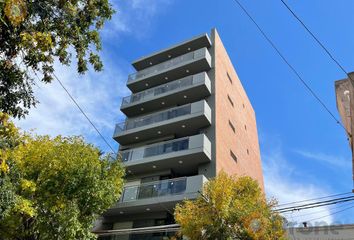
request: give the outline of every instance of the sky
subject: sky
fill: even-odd
[[[351,154],[345,133],[342,128],[338,125],[299,82],[297,78],[279,57],[233,0],[214,1],[210,0],[110,0],[117,12],[101,33],[103,46],[101,56],[104,63],[104,72],[95,73],[91,68],[87,74],[78,76],[75,65],[66,68],[56,63],[55,69],[58,76],[90,118],[114,148],[119,148],[112,138],[115,124],[124,120],[124,116],[119,110],[122,97],[130,95],[130,91],[126,88],[127,74],[135,72],[130,63],[139,57],[207,32],[216,27],[256,112],[266,193],[268,197],[276,197],[280,203],[284,203],[325,196],[339,193],[350,192],[353,187],[351,173]],[[282,5],[280,0],[256,1],[240,0],[289,61],[337,117],[334,87],[334,81],[346,77]],[[289,5],[328,48],[348,72],[354,71],[354,33],[352,29],[354,18],[352,12],[354,1],[349,0],[335,1],[311,0],[286,0]],[[109,149],[56,82],[46,85],[37,81],[34,92],[41,103],[25,119],[16,122],[23,130],[33,130],[36,134],[63,135],[82,135],[88,141],[109,152]],[[312,224],[323,221],[328,224],[335,223],[354,223],[354,208],[337,214],[332,214],[354,205],[349,203],[342,205],[338,205],[297,212],[285,215],[289,221],[301,222],[317,218]]]

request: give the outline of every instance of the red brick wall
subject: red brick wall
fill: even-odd
[[[216,171],[218,172],[222,169],[229,174],[236,174],[240,176],[245,175],[251,176],[259,182],[263,189],[263,179],[257,130],[255,113],[251,104],[236,73],[225,49],[217,32],[215,30],[215,40],[214,44],[215,54],[215,97],[216,151]],[[233,160],[230,154],[230,149],[237,156],[237,162]],[[229,119],[235,129],[234,133],[229,124]],[[227,73],[231,76],[232,83],[228,80]],[[228,99],[228,94],[233,102],[233,107]]]

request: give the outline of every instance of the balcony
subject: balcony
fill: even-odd
[[[210,80],[206,72],[204,72],[190,76],[177,80],[152,88],[146,90],[129,96],[122,99],[121,111],[129,117],[134,116],[141,114],[145,112],[151,112],[157,110],[161,107],[161,102],[165,103],[164,107],[167,107],[185,104],[189,102],[194,102],[202,99],[211,95],[211,85]]]
[[[172,224],[168,225],[163,225],[147,227],[128,229],[106,230],[93,232],[98,235],[98,240],[142,240],[165,240],[170,239],[183,240],[183,237],[178,235],[180,228],[178,224]]]
[[[211,125],[211,109],[204,99],[201,101],[172,108],[136,118],[127,119],[125,122],[117,124],[115,130],[113,137],[119,144],[126,145],[147,140],[175,134],[177,137],[181,137],[196,134],[199,129]]]
[[[159,51],[143,57],[133,62],[132,64],[137,71],[139,71],[146,68],[168,60],[173,57],[182,55],[191,51],[205,47],[208,48],[211,46],[211,42],[207,34],[203,34],[193,38],[165,49]]]
[[[127,83],[128,88],[134,93],[145,90],[149,88],[169,82],[179,78],[182,78],[189,75],[198,73],[203,71],[207,71],[211,69],[211,57],[207,49],[208,48],[202,48],[174,58],[150,67],[144,69],[135,73],[129,75]]]
[[[131,149],[120,152],[123,163],[128,171],[134,174],[146,172],[146,169],[172,169],[175,173],[184,174],[191,174],[187,171],[192,171],[198,168],[198,164],[207,163],[211,161],[211,144],[208,138],[203,134],[193,136],[181,138]]]
[[[203,185],[207,180],[203,175],[197,175],[195,176],[178,178],[174,179],[170,179],[147,183],[134,186],[129,186],[124,188],[121,198],[117,204],[106,212],[103,216],[113,216],[117,214],[123,215],[127,215],[148,212],[166,211],[166,208],[172,210],[177,202],[179,202],[185,199],[196,199],[202,189]]]

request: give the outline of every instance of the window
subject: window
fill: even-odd
[[[245,108],[245,104],[243,102],[242,106],[243,104],[243,108]]]
[[[228,94],[227,96],[229,101],[232,106],[233,108],[234,106],[234,104],[230,96]]]
[[[231,151],[233,150],[230,150],[230,155],[235,162],[237,163],[237,159],[236,155]]]
[[[235,128],[231,121],[229,119],[229,125],[233,132],[235,133]]]
[[[158,155],[165,154],[173,152],[180,151],[188,149],[189,145],[189,139],[183,139],[177,141],[165,143],[165,144],[151,146],[146,148],[144,151],[144,157],[149,157]]]
[[[123,162],[129,161],[130,160],[132,156],[130,155],[132,155],[132,151],[125,151],[121,153],[121,157]]]
[[[244,125],[245,130],[247,131],[247,127],[248,126]]]
[[[166,223],[166,219],[155,219],[155,226],[165,225]]]
[[[227,71],[227,76],[231,84],[233,84],[233,81],[230,76],[228,72]]]
[[[247,153],[249,156],[249,149],[247,149]]]

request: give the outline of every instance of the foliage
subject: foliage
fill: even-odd
[[[97,53],[101,48],[101,44],[99,31],[106,21],[110,19],[114,12],[108,0],[0,0],[0,111],[7,113],[14,117],[24,117],[31,106],[35,106],[37,102],[32,92],[33,80],[30,75],[32,70],[37,76],[42,76],[41,81],[48,83],[52,81],[54,60],[58,59],[61,64],[69,65],[71,60],[71,52],[76,53],[78,73],[84,73],[88,70],[87,66],[89,62],[97,72],[102,70],[103,65]]]
[[[13,124],[8,122],[6,115],[0,114],[2,120],[0,130],[0,139],[7,139],[1,145],[1,161],[6,167],[1,169],[0,196],[0,235],[5,239],[96,239],[90,231],[96,218],[116,202],[122,191],[124,171],[118,161],[114,161],[108,156],[101,156],[99,149],[85,142],[79,137],[64,137],[60,136],[53,138],[46,136],[33,136],[20,133]]]
[[[20,144],[20,135],[18,130],[13,123],[9,121],[9,116],[0,112],[0,222],[4,221],[5,216],[13,209],[14,211],[21,203],[21,199],[17,198],[15,186],[12,182],[9,176],[10,169],[10,165],[8,159],[8,150],[13,149]],[[17,174],[13,168],[10,174],[14,176],[14,180]]]
[[[239,177],[229,176],[222,171],[217,177],[204,185],[203,195],[193,201],[187,200],[176,206],[175,213],[175,218],[178,224],[180,224],[182,234],[188,237],[192,240],[220,240],[231,239],[254,240],[277,240],[286,239],[283,230],[282,218],[271,210],[275,203],[274,201],[267,202],[257,182],[249,177]]]

